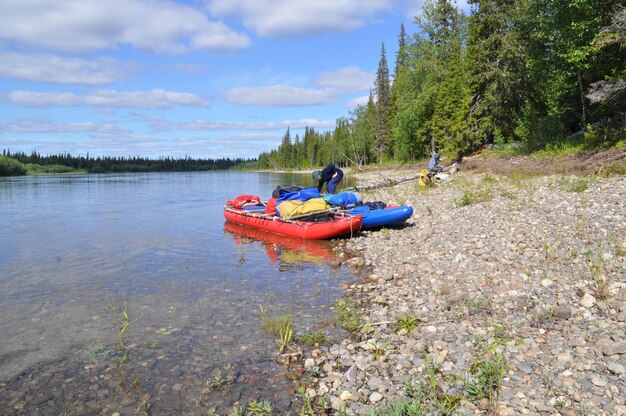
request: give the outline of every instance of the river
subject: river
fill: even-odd
[[[260,328],[260,304],[272,314],[290,314],[296,335],[320,330],[333,336],[333,328],[322,324],[334,320],[333,303],[342,295],[341,285],[353,277],[348,267],[332,268],[334,242],[300,242],[224,223],[222,207],[227,198],[242,194],[255,194],[266,200],[277,185],[311,185],[309,175],[265,173],[206,172],[72,175],[0,178],[0,384],[0,414],[206,414],[212,410],[225,415],[236,405],[246,406],[253,401],[270,400],[276,414],[295,413],[293,373],[275,361],[278,349],[275,339]]]

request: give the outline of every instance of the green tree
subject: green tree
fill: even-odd
[[[381,56],[377,70],[374,88],[376,99],[376,125],[374,131],[374,149],[378,156],[379,164],[382,160],[383,152],[387,151],[392,154],[392,146],[390,145],[389,120],[390,107],[391,97],[389,75],[389,71],[386,58],[386,53],[384,43],[381,44]]]
[[[602,117],[601,113],[591,115],[588,101],[586,97],[590,85],[602,80],[617,68],[623,70],[623,51],[613,48],[598,50],[593,43],[603,27],[609,26],[620,2],[616,0],[526,0],[523,4],[523,17],[520,21],[521,29],[529,34],[528,61],[529,78],[538,89],[538,96],[535,102],[530,102],[525,109],[522,125],[527,127],[524,131],[531,145],[540,145],[550,141],[560,139],[583,128],[593,118]],[[531,125],[538,126],[532,129],[526,126]]]
[[[495,138],[512,140],[515,136],[516,122],[532,88],[524,71],[527,58],[518,32],[519,0],[470,0],[469,3],[474,6],[474,12],[469,19],[468,57],[471,89],[471,106],[470,111],[472,128],[470,134],[476,142],[493,142]]]

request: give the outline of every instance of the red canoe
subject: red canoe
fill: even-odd
[[[228,203],[224,207],[224,215],[227,220],[239,224],[271,232],[278,234],[296,238],[316,240],[327,239],[345,235],[350,235],[360,230],[362,225],[362,216],[358,215],[354,216],[341,213],[335,213],[330,215],[329,220],[312,222],[305,221],[297,219],[284,219],[274,215],[266,214],[262,211],[237,209],[232,206],[233,205]]]

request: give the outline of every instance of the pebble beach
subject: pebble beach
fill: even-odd
[[[307,352],[303,365],[312,376],[306,395],[313,400],[322,397],[335,414],[362,415],[412,414],[587,415],[626,415],[626,178],[622,176],[605,178],[556,175],[540,177],[461,172],[431,188],[420,187],[414,179],[362,193],[364,200],[412,206],[416,212],[404,228],[366,232],[341,244],[342,262],[355,268],[356,281],[348,287],[342,314],[358,322],[350,336]],[[360,186],[398,182],[416,175],[416,171],[355,173]]]

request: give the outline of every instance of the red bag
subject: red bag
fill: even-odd
[[[233,207],[237,209],[241,209],[245,206],[257,205],[261,205],[260,199],[258,196],[250,195],[238,195],[232,202]]]
[[[276,203],[278,199],[276,198],[272,198],[268,200],[265,209],[265,213],[268,214],[275,215],[276,213]]]

